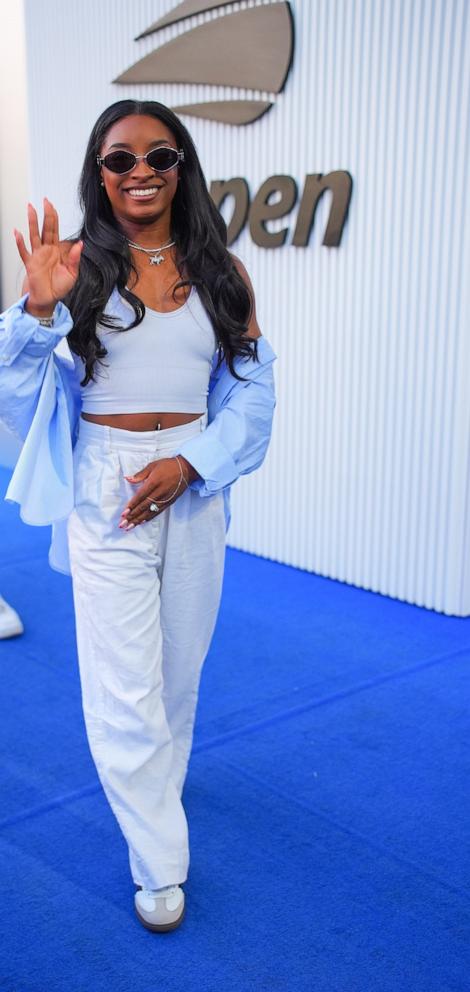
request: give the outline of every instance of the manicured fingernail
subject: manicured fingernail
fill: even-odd
[[[135,527],[136,526],[132,523],[130,523],[126,528],[125,526],[125,530],[129,530]]]
[[[123,511],[122,510],[121,516],[129,515],[130,509],[128,508]]]

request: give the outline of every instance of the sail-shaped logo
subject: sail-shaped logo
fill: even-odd
[[[142,57],[112,82],[124,85],[151,83],[185,83],[232,87],[247,91],[246,97],[185,104],[171,108],[176,112],[225,123],[239,125],[253,123],[271,108],[275,97],[284,87],[292,63],[294,42],[293,16],[289,2],[264,3],[247,9],[232,11],[226,9],[234,6],[233,0],[183,0],[170,12],[152,24],[134,40],[138,41],[159,32],[165,27],[185,20],[193,15],[217,9],[217,16],[186,31]],[[255,98],[253,90],[272,95],[270,99]]]

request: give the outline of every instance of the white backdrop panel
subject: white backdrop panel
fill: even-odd
[[[323,198],[308,247],[267,250],[255,246],[245,230],[233,248],[245,262],[256,289],[260,325],[279,356],[275,369],[278,398],[271,448],[260,472],[239,481],[232,491],[233,518],[228,541],[236,547],[449,614],[470,614],[469,447],[469,228],[465,194],[469,187],[469,4],[462,0],[298,0],[292,3],[296,28],[295,60],[285,89],[270,112],[254,125],[241,128],[184,118],[196,142],[207,180],[246,176],[253,195],[263,180],[276,173],[292,174],[301,189],[306,174],[347,168],[355,182],[348,220],[339,249],[321,246],[329,205],[329,194]],[[186,85],[115,86],[109,81],[158,44],[222,12],[203,13],[137,43],[133,39],[174,4],[168,0],[85,0],[65,6],[61,0],[27,0],[26,8],[33,203],[48,195],[59,209],[64,237],[77,227],[76,186],[86,140],[94,120],[105,106],[125,96],[153,98],[172,104],[243,95],[242,91]],[[231,9],[251,6],[260,0],[249,0]]]

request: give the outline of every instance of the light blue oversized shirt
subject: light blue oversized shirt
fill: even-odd
[[[56,570],[70,575],[67,533],[67,520],[74,504],[73,451],[77,438],[81,408],[80,380],[72,358],[65,357],[54,350],[74,325],[70,312],[61,301],[56,305],[53,328],[46,328],[23,308],[29,294],[25,295],[0,315],[0,420],[24,443],[7,489],[5,500],[19,504],[21,520],[30,525],[53,525],[48,564]],[[235,357],[234,368],[247,381],[241,382],[232,375],[224,359],[216,371],[217,351],[214,356],[208,394],[208,424],[204,431],[182,442],[176,453],[186,457],[201,477],[189,484],[202,498],[223,491],[227,532],[230,522],[230,488],[239,476],[250,473],[261,465],[268,449],[276,400],[273,367],[277,356],[264,335],[257,338],[259,361],[241,356]],[[105,311],[118,317],[126,327],[131,320],[123,299],[115,288]]]

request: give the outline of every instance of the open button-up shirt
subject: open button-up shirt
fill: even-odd
[[[71,356],[66,358],[55,350],[73,326],[70,310],[61,302],[56,305],[53,328],[46,327],[24,309],[28,293],[0,315],[0,420],[24,443],[6,492],[5,499],[19,504],[21,520],[32,525],[53,525],[48,561],[52,568],[70,575],[67,533],[67,520],[74,504],[73,449],[77,440],[81,403],[79,379]],[[208,396],[208,422],[205,430],[181,443],[175,454],[181,454],[193,465],[201,478],[192,481],[189,486],[205,498],[223,490],[227,532],[230,522],[230,488],[239,476],[250,473],[261,465],[266,454],[271,436],[273,415],[276,404],[273,364],[277,356],[264,335],[257,338],[259,361],[238,355],[233,362],[237,373],[245,378],[244,383],[233,376],[224,360],[216,372],[217,352],[214,357]],[[108,303],[107,311],[125,319],[124,301],[115,289]]]

